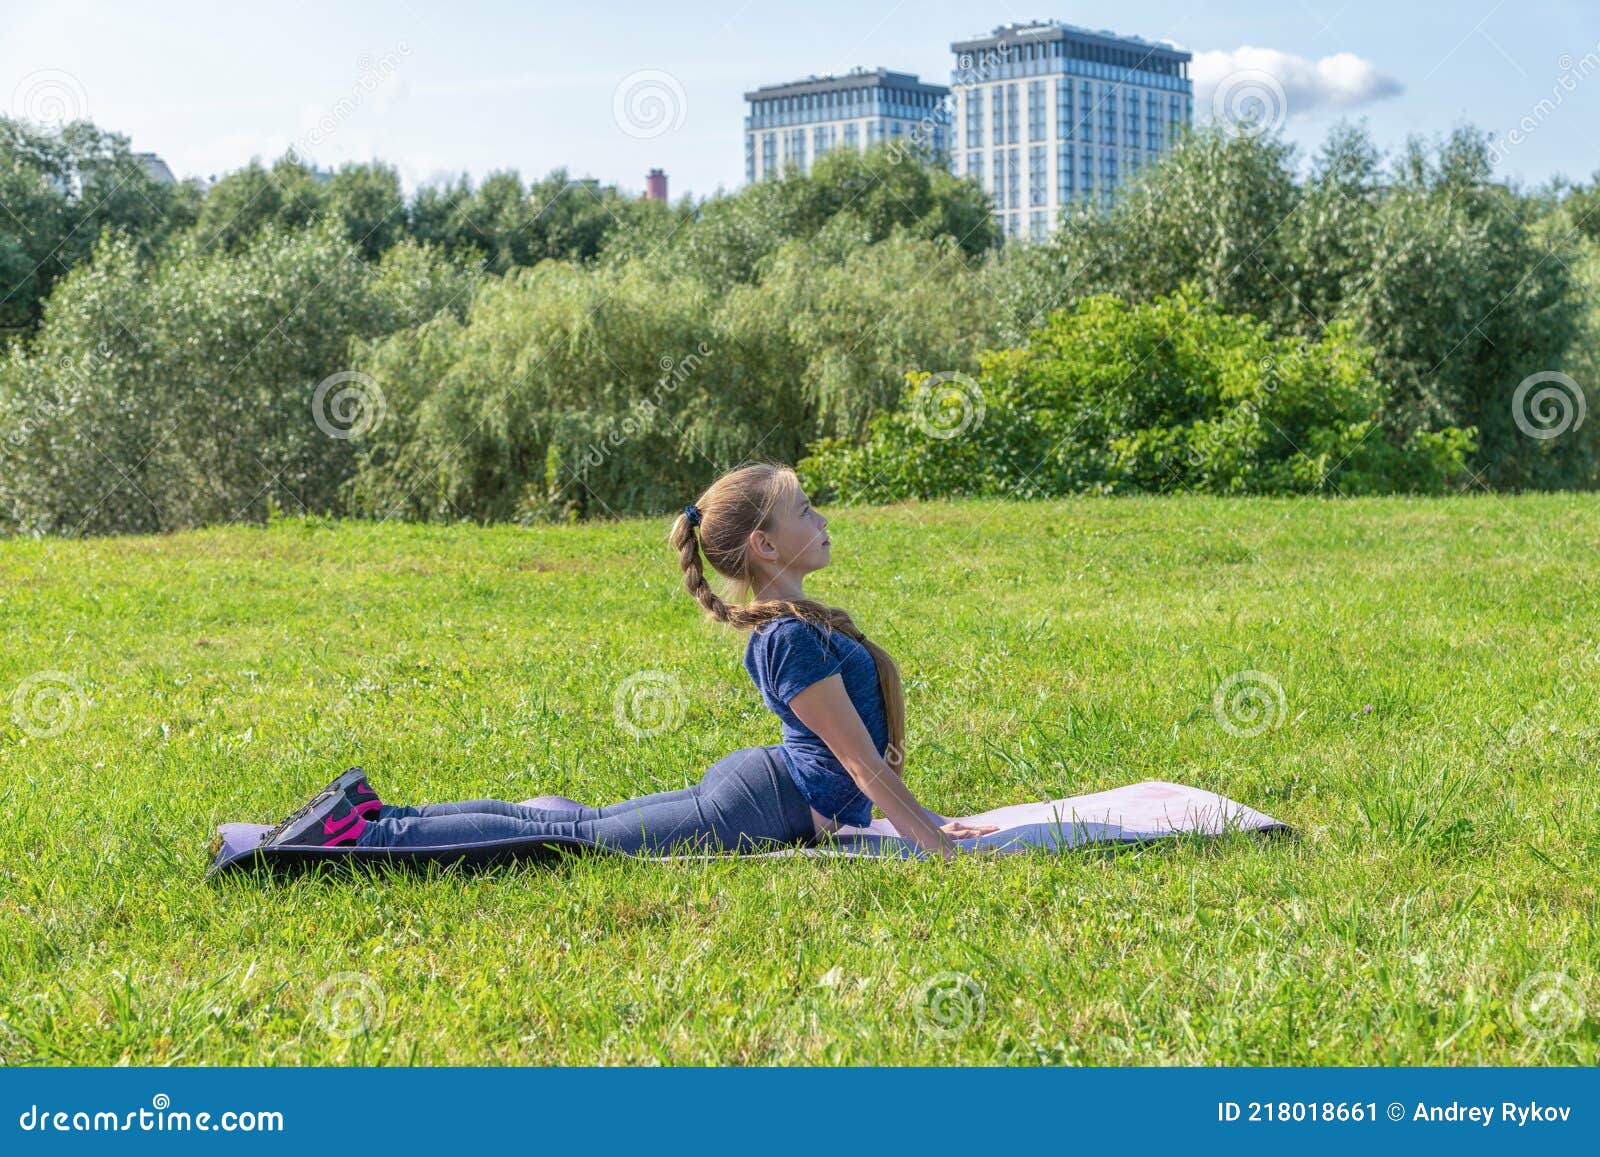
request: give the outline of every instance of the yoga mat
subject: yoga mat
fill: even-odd
[[[1006,853],[1035,851],[1060,852],[1090,845],[1144,843],[1188,833],[1209,837],[1233,830],[1265,835],[1290,833],[1288,825],[1220,795],[1181,784],[1152,780],[1083,796],[1006,806],[959,818],[972,824],[996,824],[1000,830],[985,836],[955,841],[962,850],[989,849]],[[319,863],[457,863],[474,866],[557,856],[562,848],[608,852],[591,841],[558,836],[493,840],[445,847],[381,848],[260,847],[258,840],[272,825],[231,823],[219,826],[219,846],[207,875],[254,866],[291,870]],[[924,858],[931,856],[900,835],[889,821],[877,818],[869,827],[843,827],[830,840],[815,846],[796,846],[744,857],[826,856]],[[522,802],[537,807],[568,809],[585,805],[563,797],[543,796]],[[647,859],[709,859],[727,853],[695,853],[687,855],[637,857]]]

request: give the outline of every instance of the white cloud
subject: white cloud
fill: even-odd
[[[1213,109],[1214,115],[1225,115],[1224,106],[1233,106],[1241,99],[1255,99],[1270,105],[1281,101],[1282,108],[1265,114],[1277,121],[1357,108],[1402,93],[1403,85],[1367,60],[1346,51],[1314,60],[1273,49],[1246,46],[1230,51],[1195,52],[1190,71],[1194,82],[1196,107],[1200,110]]]

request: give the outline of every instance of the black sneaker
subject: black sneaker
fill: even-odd
[[[356,844],[369,819],[375,818],[382,802],[368,784],[363,769],[355,767],[345,772],[302,807],[264,835],[260,841],[263,846],[318,846],[329,847]]]

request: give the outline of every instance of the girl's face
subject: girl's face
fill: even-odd
[[[827,532],[828,520],[813,508],[803,491],[797,489],[792,502],[775,510],[768,528],[753,534],[756,557],[772,572],[785,571],[797,577],[825,567],[830,562],[830,540]]]

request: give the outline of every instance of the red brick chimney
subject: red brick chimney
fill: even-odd
[[[658,167],[649,171],[646,176],[646,186],[645,199],[664,202],[668,200],[667,185],[667,176],[663,170]]]

